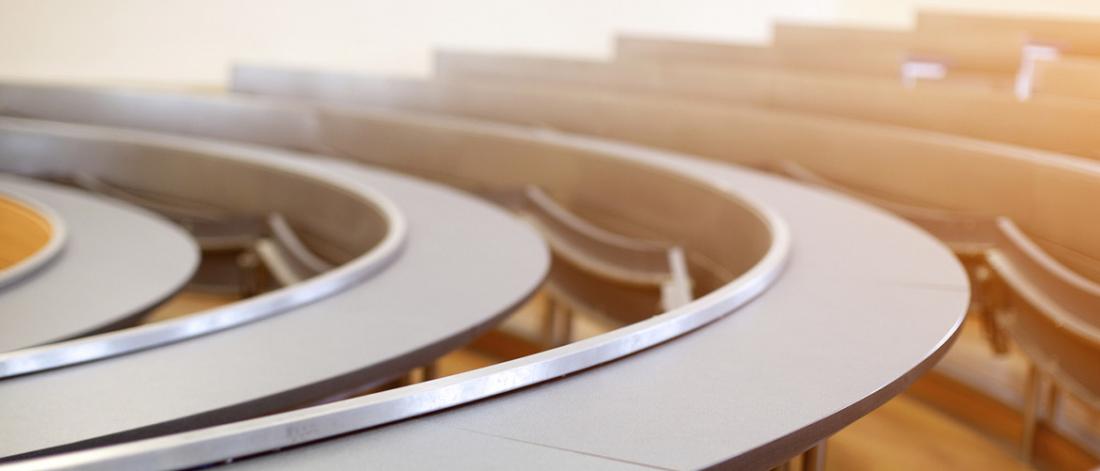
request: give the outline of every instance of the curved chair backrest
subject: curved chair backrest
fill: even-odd
[[[557,85],[530,79],[420,83],[401,81],[409,98],[401,104],[378,83],[394,83],[392,79],[360,76],[356,87],[353,74],[256,69],[236,84],[244,91],[277,95],[286,92],[279,87],[279,77],[292,76],[298,86],[292,92],[296,98],[312,96],[344,104],[398,106],[405,108],[527,124],[544,122],[564,131],[629,141],[734,163],[764,167],[789,159],[826,176],[898,202],[959,212],[1012,217],[1040,239],[1062,249],[1054,253],[1078,271],[1100,279],[1100,271],[1085,267],[1100,259],[1100,225],[1094,224],[1094,210],[1087,202],[1100,198],[1100,167],[1085,159],[907,128],[754,107],[708,103],[616,87],[584,84]],[[340,101],[338,93],[325,89],[322,77],[340,75],[346,89],[355,90]],[[669,75],[639,76],[634,81],[676,81],[676,70],[666,69]],[[527,68],[543,61],[523,61],[528,78],[537,71],[555,74],[554,68]],[[582,76],[590,63],[575,67],[560,66]]]
[[[276,242],[269,238],[260,238],[254,245],[254,251],[259,261],[275,281],[278,287],[289,286],[303,281],[311,276],[305,269]]]
[[[579,267],[608,278],[631,284],[658,286],[670,277],[668,253],[672,246],[664,244],[623,236],[593,225],[560,205],[538,187],[527,186],[524,193],[526,201],[525,210],[556,251]]]
[[[1053,96],[1069,98],[1095,100],[1100,98],[1100,57],[1070,56],[1064,56],[1053,60],[1036,62],[1034,68],[1033,91],[1034,96]]]
[[[631,324],[651,317],[664,311],[662,293],[652,286],[643,286],[623,283],[596,275],[589,271],[579,267],[555,252],[554,259],[545,287],[551,301],[564,308],[567,312],[579,311],[607,326]],[[558,339],[550,342],[558,343],[569,339]]]
[[[108,182],[96,176],[83,172],[75,172],[71,178],[76,185],[86,190],[123,200],[152,210],[174,220],[192,221],[193,220],[213,222],[224,220],[232,216],[215,207],[193,204],[167,195],[142,193]]]
[[[297,283],[329,270],[334,267],[330,263],[312,252],[302,241],[286,219],[280,213],[271,213],[266,220],[270,236],[258,240],[255,245],[256,254],[280,286],[285,286]]]
[[[808,72],[813,71],[825,71],[864,74],[897,80],[905,57],[905,47],[897,44],[893,33],[884,31],[874,44],[863,41],[862,45],[875,44],[871,49],[835,48],[844,40],[822,41],[807,45],[801,32],[805,30],[826,32],[825,28],[798,25],[776,24],[774,30],[774,42],[770,46],[742,43],[707,43],[683,41],[636,35],[620,35],[615,38],[615,55],[623,61],[661,61],[666,58],[685,63],[724,63]],[[865,36],[856,32],[855,36]]]
[[[650,91],[712,101],[723,101],[887,123],[1008,143],[1100,159],[1100,138],[1087,124],[1100,120],[1100,104],[1039,96],[1023,102],[1007,90],[1000,93],[975,87],[969,82],[960,83],[932,81],[926,86],[908,88],[898,80],[872,76],[838,72],[790,70],[758,65],[741,65],[700,60],[685,53],[692,60],[679,62],[636,60],[619,60],[606,65],[606,75],[615,75],[619,86],[645,87]],[[538,73],[557,78],[577,75],[577,70],[565,61],[544,61],[552,63]],[[659,45],[666,55],[688,42],[670,41]]]
[[[206,148],[173,147],[172,142],[156,147],[155,159],[148,157],[148,141],[140,133],[130,134],[125,144],[112,144],[84,137],[81,130],[73,129],[62,139],[47,139],[31,132],[19,132],[18,120],[9,120],[12,130],[4,132],[0,144],[0,151],[14,155],[31,154],[27,149],[62,156],[56,159],[3,161],[8,170],[33,175],[91,175],[101,188],[108,184],[113,197],[125,193],[128,199],[139,204],[148,204],[150,199],[157,202],[155,209],[179,212],[180,207],[207,212],[211,221],[228,214],[242,225],[216,223],[202,228],[210,230],[211,238],[248,234],[248,243],[269,232],[263,219],[268,212],[276,211],[295,222],[300,237],[313,251],[328,260],[345,262],[368,250],[385,237],[386,225],[376,208],[366,207],[351,196],[277,168],[262,168],[252,163],[251,149],[241,150],[242,158],[225,163],[201,154]],[[69,91],[61,94],[75,97],[73,113],[89,111],[79,106],[79,95],[94,103],[94,93],[86,94]],[[96,107],[128,113],[132,108],[104,99]],[[179,179],[175,170],[185,167],[203,178]],[[195,130],[208,123],[230,121],[229,117],[215,116],[191,126]],[[153,122],[162,127],[168,119],[154,116],[146,120],[134,117],[137,122]],[[326,204],[319,208],[306,202],[312,197],[325,198]],[[252,172],[270,179],[271,185],[261,187]],[[149,109],[157,109],[155,105],[183,101],[176,96],[151,105]],[[269,112],[272,122],[288,121],[277,113]],[[208,101],[217,106],[217,101],[204,97],[180,106]],[[235,242],[230,249],[238,250],[249,245]],[[343,226],[335,225],[331,220],[353,221]],[[217,143],[206,144],[216,152]],[[123,117],[111,115],[112,120],[121,121]],[[62,113],[43,103],[51,112]],[[265,114],[256,109],[255,117]],[[273,133],[281,128],[275,123]],[[204,117],[215,114],[199,114]]]
[[[1018,34],[1033,42],[1055,46],[1064,52],[1072,54],[1100,55],[1100,22],[1087,20],[1031,17],[1025,16],[1003,16],[943,11],[925,10],[917,13],[916,29],[924,34],[948,36],[963,31],[978,35],[991,35]]]
[[[270,213],[267,219],[268,227],[273,237],[280,247],[295,259],[298,264],[313,274],[318,274],[332,269],[333,265],[316,254],[302,241],[298,234],[283,215],[279,213]]]
[[[559,257],[581,269],[610,281],[658,289],[661,301],[657,309],[667,310],[692,301],[691,282],[682,248],[673,245],[628,237],[604,229],[594,225],[560,205],[537,186],[526,186],[525,191],[525,211]],[[563,283],[559,289],[568,291],[569,283]]]
[[[251,246],[264,231],[259,218],[242,214],[231,214],[218,208],[182,200],[165,194],[136,191],[104,180],[88,173],[78,172],[71,175],[72,182],[80,188],[131,203],[158,213],[188,229],[204,251],[241,250]]]
[[[1015,73],[1020,61],[1020,49],[1024,43],[1022,35],[1011,33],[981,36],[962,33],[947,37],[910,31],[780,23],[775,25],[773,44],[769,47],[732,43],[688,41],[632,35],[620,35],[615,38],[615,55],[618,60],[681,63],[693,62],[739,66],[760,66],[804,72],[835,72],[879,77],[897,80],[902,64],[909,60],[938,61],[949,68],[949,77],[957,76],[972,84],[994,85],[1007,83],[1005,79]]]
[[[757,218],[755,211],[729,202],[731,197],[714,188],[697,185],[689,178],[639,162],[600,156],[617,154],[622,144],[594,143],[582,138],[503,125],[479,123],[475,130],[468,129],[467,121],[421,114],[343,107],[319,107],[289,100],[266,100],[239,96],[186,95],[147,91],[121,92],[91,88],[0,84],[0,114],[102,125],[109,125],[229,139],[275,146],[310,149],[315,153],[366,162],[488,193],[511,192],[531,183],[545,189],[574,214],[619,234],[643,239],[672,241],[684,247],[696,292],[703,293],[716,289],[749,267],[769,241],[769,233],[739,229],[746,221]],[[316,236],[332,237],[312,227],[311,220],[334,213],[305,212],[293,204],[305,200],[291,188],[276,195],[279,211],[295,223],[299,238],[326,260],[341,260],[340,251],[315,242]],[[428,106],[435,97],[424,95],[421,86],[402,83],[371,90],[358,89],[359,79],[354,77],[337,95],[353,91],[371,98],[386,95],[397,105],[414,99]],[[219,125],[236,117],[254,124],[235,133],[236,127]],[[334,241],[361,241],[365,238],[350,231]],[[128,186],[147,188],[146,180],[119,181]],[[280,132],[289,123],[298,123],[302,129]],[[730,244],[730,233],[737,233],[737,244]],[[293,79],[281,85],[295,85]],[[251,209],[233,207],[236,212]]]
[[[813,70],[827,70],[876,75],[897,79],[902,64],[913,47],[913,35],[910,31],[891,29],[875,29],[777,22],[773,27],[772,46],[782,58],[782,67]],[[630,38],[618,37],[616,56],[626,59],[633,58],[648,60],[653,59],[659,60],[665,57],[675,59],[675,55],[664,56],[643,50],[630,50]],[[742,63],[734,57],[714,58],[732,63]]]
[[[964,78],[985,80],[987,84],[1006,83],[1005,79],[1016,73],[1021,59],[1020,49],[1024,44],[1024,36],[1015,32],[979,35],[964,31],[957,31],[950,35],[924,34],[919,31],[781,23],[775,24],[773,38],[774,47],[782,54],[801,64],[814,65],[813,69],[876,75],[897,79],[899,68],[905,61],[917,59],[942,63],[950,70],[948,77],[958,75]],[[630,51],[623,51],[623,58],[630,57]],[[651,60],[662,56],[650,55]],[[665,58],[675,59],[675,55],[669,55]]]
[[[946,210],[900,202],[868,193],[825,177],[794,161],[785,160],[779,163],[777,171],[782,174],[800,182],[822,187],[857,198],[887,210],[916,224],[949,245],[957,252],[976,253],[982,251],[992,244],[995,238],[994,217],[977,213]]]
[[[1100,285],[1073,272],[1045,252],[1009,219],[1000,217],[997,222],[999,238],[996,246],[988,255],[990,265],[1007,289],[1005,294],[1009,308],[1004,310],[1003,323],[1017,343],[1039,368],[1047,372],[1059,383],[1095,407],[1100,408]]]

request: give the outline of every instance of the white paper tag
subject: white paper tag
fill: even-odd
[[[1034,90],[1035,70],[1035,64],[1039,61],[1052,61],[1057,59],[1060,54],[1058,48],[1051,45],[1035,43],[1028,43],[1023,46],[1021,50],[1021,60],[1019,69],[1014,86],[1016,97],[1020,100],[1026,100],[1030,98]]]

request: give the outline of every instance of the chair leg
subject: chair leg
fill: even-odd
[[[573,334],[573,310],[561,303],[557,303],[552,311],[553,319],[553,335],[551,341],[551,345],[555,347],[571,343]]]
[[[1045,387],[1046,393],[1046,397],[1044,405],[1044,409],[1042,412],[1044,420],[1046,420],[1048,424],[1053,424],[1059,411],[1061,394],[1060,388],[1054,383],[1053,379],[1048,376],[1047,378],[1047,384]]]
[[[421,368],[421,381],[429,381],[438,378],[438,367],[436,362],[433,362],[426,365]]]
[[[567,304],[548,296],[547,301],[547,308],[544,316],[542,320],[541,333],[544,339],[550,347],[555,347],[567,344],[572,341],[572,336],[573,314],[572,309]]]
[[[1029,368],[1026,386],[1023,416],[1023,427],[1021,439],[1021,458],[1027,463],[1032,463],[1037,429],[1041,418],[1041,412],[1044,380],[1038,368],[1033,363]]]
[[[557,307],[560,302],[548,293],[546,293],[545,302],[545,308],[541,313],[541,329],[540,333],[543,341],[550,345],[553,340]]]
[[[827,440],[823,440],[802,454],[802,471],[822,471],[825,469],[827,445]]]
[[[249,297],[257,295],[263,291],[265,283],[258,256],[253,251],[245,251],[238,255],[236,261],[238,272],[238,284],[239,294],[243,297]]]
[[[999,294],[989,267],[984,264],[978,264],[968,270],[972,288],[972,298],[970,310],[977,318],[981,324],[991,349],[995,355],[1003,355],[1008,353],[1008,342],[1007,335],[998,322],[996,308]]]

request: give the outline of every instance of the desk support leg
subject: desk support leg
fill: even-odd
[[[1043,390],[1046,382],[1041,371],[1033,363],[1029,368],[1026,386],[1023,416],[1023,427],[1021,439],[1021,457],[1027,463],[1032,463],[1034,448],[1037,430],[1040,422],[1043,402]]]
[[[822,471],[825,469],[827,440],[823,440],[802,454],[802,471]]]
[[[571,308],[557,301],[553,306],[551,313],[550,345],[553,347],[561,346],[571,342],[573,334],[573,313]]]

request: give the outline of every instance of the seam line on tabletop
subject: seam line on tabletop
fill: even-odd
[[[538,443],[526,440],[505,436],[493,434],[465,428],[458,427],[455,429],[467,432],[481,435],[530,445],[564,452],[577,454],[637,466],[658,470],[669,471],[674,471],[674,469],[623,459],[583,451]]]

